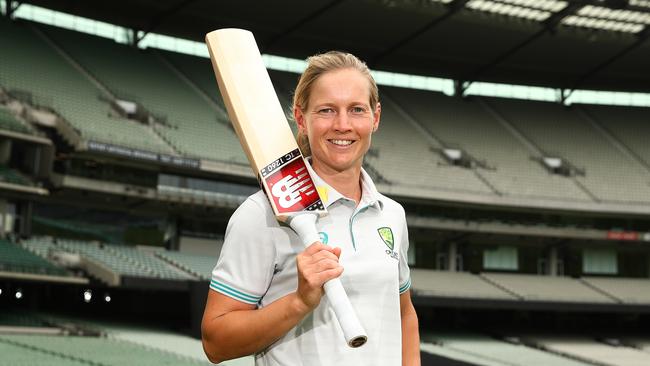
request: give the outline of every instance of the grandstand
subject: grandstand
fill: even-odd
[[[647,69],[650,7],[640,1],[561,1],[529,2],[505,0],[299,3],[218,4],[201,0],[176,4],[117,1],[107,5],[76,2],[0,1],[0,288],[0,365],[115,365],[142,364],[207,365],[198,336],[208,283],[231,214],[258,186],[228,119],[202,40],[206,30],[223,26],[252,28],[264,54],[274,87],[287,116],[291,117],[293,91],[305,56],[331,49],[347,49],[367,60],[380,84],[381,123],[363,165],[381,192],[403,204],[409,226],[412,297],[419,315],[423,364],[458,366],[633,366],[650,364],[650,341],[647,336],[650,295],[650,125],[650,102]],[[359,13],[369,14],[370,27],[358,27]],[[252,365],[255,359],[247,357],[224,365]],[[609,24],[610,29],[588,29],[591,24]]]
[[[69,274],[65,270],[54,265],[40,257],[31,253],[17,245],[6,240],[2,239],[0,242],[0,271],[5,272],[21,272],[41,274],[60,276],[65,276]]]

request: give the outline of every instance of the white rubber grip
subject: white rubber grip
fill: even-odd
[[[367,335],[361,324],[351,303],[342,285],[340,280],[337,278],[324,283],[324,288],[327,298],[342,329],[347,344],[351,347],[356,348],[361,346],[367,342]],[[288,222],[291,227],[299,236],[305,245],[308,246],[320,240],[315,224],[317,218],[317,214],[307,213],[301,213],[292,217]]]

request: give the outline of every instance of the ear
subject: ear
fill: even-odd
[[[381,112],[381,104],[378,102],[375,108],[375,110],[373,116],[373,132],[377,131],[379,125]]]
[[[297,106],[295,106],[293,110],[293,115],[299,130],[302,131],[306,131],[306,124],[305,117],[301,109]]]

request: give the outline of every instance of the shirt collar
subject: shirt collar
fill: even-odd
[[[361,180],[362,196],[358,207],[372,206],[379,210],[383,209],[383,198],[378,192],[371,178],[363,168],[361,168]],[[306,165],[313,179],[315,185],[326,208],[335,202],[341,199],[348,199],[327,183],[315,172],[311,166],[311,159],[308,157]]]

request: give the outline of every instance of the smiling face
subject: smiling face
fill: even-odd
[[[326,72],[317,79],[312,86],[306,110],[296,107],[294,113],[299,128],[309,139],[312,155],[312,165],[319,175],[323,173],[338,173],[353,169],[360,170],[364,156],[370,145],[372,132],[378,127],[381,108],[378,102],[374,109],[370,104],[370,85],[368,79],[360,72],[351,68],[346,68]]]

